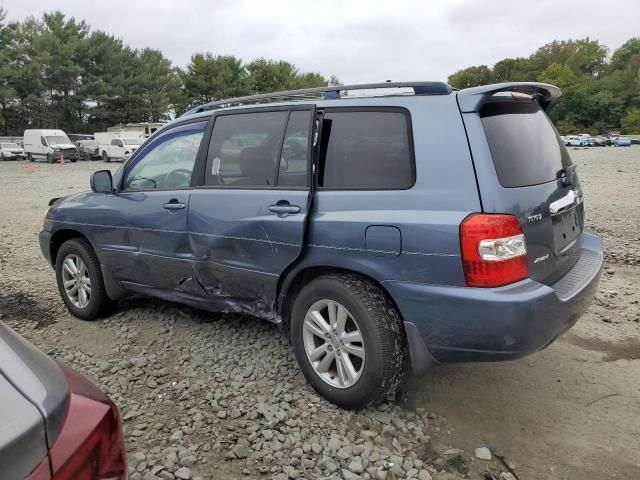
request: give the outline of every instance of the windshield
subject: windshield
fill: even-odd
[[[520,187],[540,184],[555,180],[563,169],[573,164],[563,143],[549,119],[536,103],[512,102],[493,102],[485,105],[480,112],[483,125],[500,183],[505,187]],[[575,137],[578,141],[581,137]]]
[[[122,139],[125,145],[139,146],[140,145],[143,143],[143,139],[123,138],[125,139]]]
[[[50,145],[63,144],[67,144],[71,143],[69,139],[65,136],[47,136],[46,139],[49,144]]]
[[[3,143],[1,144],[0,144],[2,148],[13,149],[11,148],[15,149],[20,148],[18,144],[14,143]]]

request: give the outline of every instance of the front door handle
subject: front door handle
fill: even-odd
[[[178,201],[177,199],[171,199],[169,202],[164,204],[163,208],[167,210],[178,210],[186,208],[186,204]]]
[[[287,203],[286,204],[277,204],[269,206],[269,211],[279,214],[294,214],[300,212],[300,207],[295,205],[291,205]]]

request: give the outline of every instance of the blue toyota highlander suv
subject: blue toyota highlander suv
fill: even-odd
[[[544,111],[560,92],[555,86],[537,83],[498,84],[455,91],[442,82],[417,82],[328,87],[229,99],[197,107],[154,134],[112,177],[108,170],[93,173],[90,192],[52,200],[40,237],[42,251],[55,270],[60,293],[70,312],[88,321],[110,312],[116,300],[133,291],[217,312],[241,312],[286,325],[298,363],[308,381],[325,398],[345,408],[359,408],[384,398],[397,387],[407,369],[420,373],[441,362],[512,360],[544,348],[576,322],[593,300],[602,268],[603,248],[600,238],[583,231],[584,198],[574,164]],[[360,95],[341,96],[341,92],[358,90]]]

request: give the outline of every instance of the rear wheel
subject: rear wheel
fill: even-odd
[[[30,162],[34,162],[34,159],[31,153],[27,153],[27,160]]]
[[[5,161],[6,159],[4,153],[0,153],[0,161]]]
[[[109,163],[110,161],[110,159],[106,151],[103,151],[102,154],[102,158],[104,162]]]
[[[383,400],[394,392],[402,380],[406,355],[406,341],[399,314],[384,292],[373,281],[351,274],[333,274],[317,278],[302,289],[295,300],[291,314],[291,338],[294,352],[303,374],[315,390],[329,401],[344,408],[359,409]]]
[[[116,303],[109,298],[105,290],[100,264],[90,244],[84,239],[75,238],[67,241],[60,247],[56,259],[56,278],[60,294],[69,311],[75,316],[84,320],[94,320],[111,312]]]

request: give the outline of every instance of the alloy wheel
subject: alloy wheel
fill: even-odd
[[[85,308],[89,305],[91,298],[91,282],[88,270],[83,260],[77,254],[68,254],[63,261],[62,278],[64,289],[69,300],[78,308]]]
[[[344,306],[334,300],[324,299],[313,303],[305,315],[303,327],[303,337],[304,347],[308,358],[317,375],[324,381],[335,388],[349,388],[356,384],[362,374],[365,363],[365,346],[361,331],[355,319]]]

